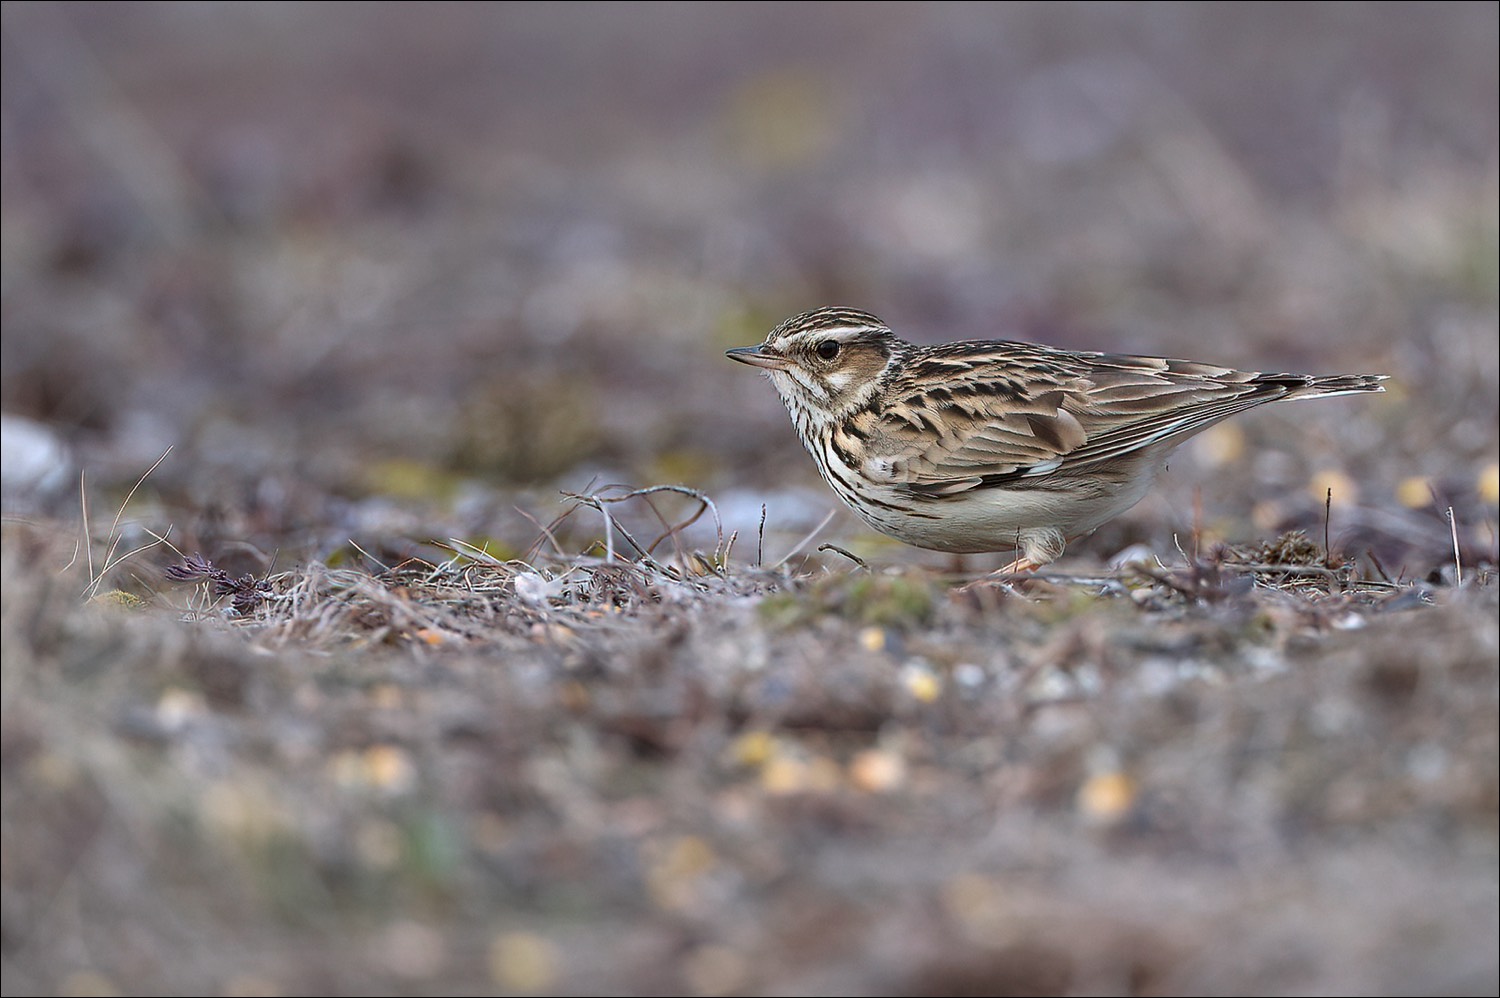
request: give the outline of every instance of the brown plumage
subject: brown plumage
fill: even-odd
[[[922,347],[901,340],[874,315],[850,308],[822,308],[787,319],[758,346],[729,350],[728,357],[764,369],[784,401],[799,435],[832,488],[871,526],[913,545],[952,552],[1017,551],[1011,570],[1033,569],[1058,557],[1069,539],[1086,533],[1133,506],[1144,496],[1169,452],[1188,437],[1238,412],[1273,401],[1383,390],[1381,375],[1320,376],[1247,372],[1182,360],[1066,350],[1012,341],[967,341]]]

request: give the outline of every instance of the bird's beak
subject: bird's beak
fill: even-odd
[[[790,366],[790,362],[787,358],[768,351],[764,346],[757,346],[736,348],[726,351],[726,356],[733,360],[753,366],[773,371],[785,370]]]

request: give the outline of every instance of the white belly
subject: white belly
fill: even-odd
[[[1028,535],[1043,532],[1069,538],[1084,535],[1136,505],[1148,493],[1154,475],[1135,475],[1120,485],[1089,482],[1092,486],[1070,491],[1035,489],[980,488],[955,495],[913,503],[915,515],[882,508],[854,509],[872,527],[916,546],[955,553],[997,552],[1025,547]]]

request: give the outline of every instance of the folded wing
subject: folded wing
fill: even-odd
[[[1021,487],[1051,475],[1085,474],[1095,465],[1168,450],[1181,440],[1239,412],[1277,399],[1380,390],[1378,379],[1366,376],[1323,378],[1302,375],[1262,374],[1163,358],[1067,353],[1027,343],[955,344],[956,354],[942,359],[940,377],[918,380],[906,394],[886,401],[871,446],[883,477],[917,494],[938,497],[991,486]]]

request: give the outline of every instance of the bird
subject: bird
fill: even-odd
[[[876,315],[850,307],[821,307],[785,319],[758,345],[729,349],[728,358],[764,370],[786,406],[796,431],[828,485],[868,526],[914,546],[952,553],[1009,552],[1014,560],[997,574],[1029,573],[1059,558],[1069,544],[1134,506],[1147,494],[1170,452],[1186,439],[1235,414],[1270,402],[1384,391],[1385,374],[1316,375],[1256,372],[1178,359],[1062,349],[1018,340],[972,340],[924,346],[902,340]]]

